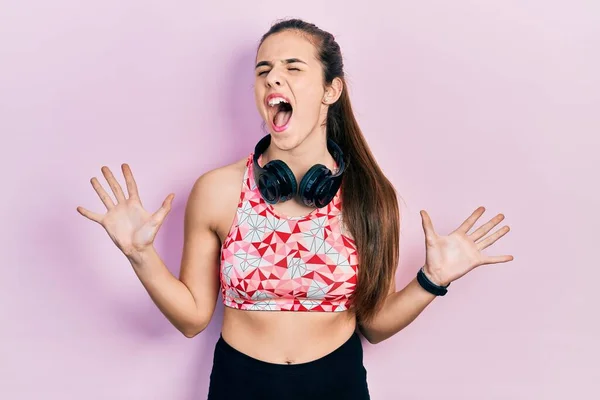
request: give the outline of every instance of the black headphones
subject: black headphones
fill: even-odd
[[[267,134],[256,145],[253,157],[254,179],[261,195],[267,203],[272,204],[286,201],[298,195],[303,204],[307,206],[321,208],[328,204],[335,196],[342,182],[342,175],[345,169],[345,164],[342,151],[337,144],[328,138],[327,145],[328,150],[337,163],[338,169],[335,174],[328,168],[322,164],[317,164],[311,167],[302,178],[299,187],[291,169],[282,160],[272,160],[262,167],[258,163],[259,156],[269,147],[271,135]]]

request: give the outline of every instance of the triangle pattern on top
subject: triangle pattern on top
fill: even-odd
[[[233,223],[221,250],[220,280],[224,306],[245,310],[312,311],[345,311],[350,307],[351,297],[356,288],[358,273],[358,258],[354,240],[344,228],[342,219],[340,190],[329,204],[301,217],[284,217],[277,214],[273,207],[263,200],[254,181],[252,163],[254,154],[250,154],[246,163],[243,183],[237,210]]]

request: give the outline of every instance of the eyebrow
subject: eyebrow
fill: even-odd
[[[297,58],[290,58],[283,61],[285,64],[298,63],[306,64],[307,66],[307,63]],[[255,69],[256,69],[263,66],[272,66],[272,63],[268,61],[261,61],[257,63]]]

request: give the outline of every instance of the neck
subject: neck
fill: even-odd
[[[291,168],[299,183],[303,175],[315,164],[322,164],[333,170],[335,167],[335,161],[327,149],[327,141],[324,129],[322,132],[312,132],[301,142],[289,150],[283,150],[272,144],[269,147],[263,154],[261,164],[264,165],[271,160],[277,159],[285,162]]]

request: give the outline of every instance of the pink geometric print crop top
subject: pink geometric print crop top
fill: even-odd
[[[329,204],[301,217],[286,217],[278,214],[261,196],[254,181],[251,154],[247,160],[238,208],[228,235],[221,248],[220,280],[224,306],[244,310],[311,311],[341,312],[348,309],[357,283],[357,254],[355,244],[349,232],[344,231],[342,220],[340,190]]]

